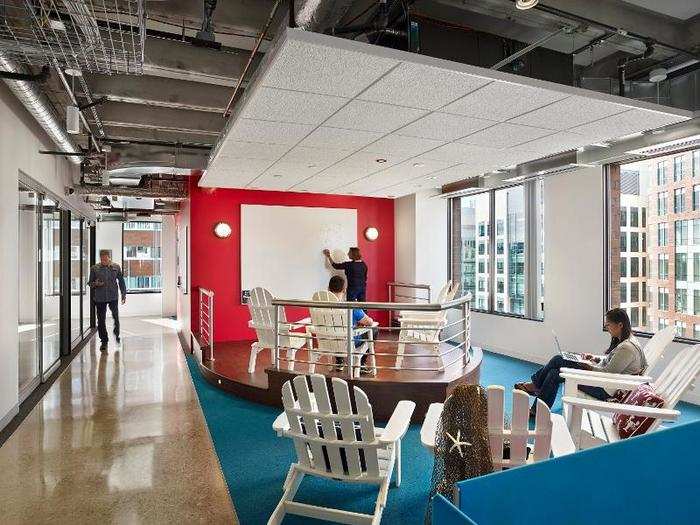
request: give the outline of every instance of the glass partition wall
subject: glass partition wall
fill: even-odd
[[[24,400],[39,383],[50,375],[59,364],[61,355],[66,354],[90,332],[91,325],[89,292],[87,282],[92,256],[90,239],[92,232],[90,223],[83,218],[62,208],[57,200],[45,194],[39,186],[24,180],[18,183],[18,307],[19,383],[20,401]],[[64,282],[62,276],[70,276],[70,282]],[[69,302],[61,299],[70,293]]]

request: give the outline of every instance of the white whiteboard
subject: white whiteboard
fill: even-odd
[[[310,299],[313,293],[326,288],[330,276],[336,272],[326,262],[321,250],[329,248],[335,261],[347,260],[346,254],[349,247],[357,245],[357,213],[356,209],[317,208],[286,206],[241,205],[241,288],[243,296],[247,290],[260,286],[269,290],[275,297],[287,299]]]

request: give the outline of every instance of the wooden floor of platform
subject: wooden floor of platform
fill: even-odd
[[[458,383],[478,383],[482,355],[480,349],[472,348],[469,363],[464,367],[461,357],[462,349],[443,344],[441,350],[446,353],[443,357],[445,363],[450,365],[442,371],[400,370],[378,369],[376,376],[362,376],[349,383],[361,387],[370,398],[377,418],[387,417],[399,399],[411,399],[417,403],[415,419],[421,420],[430,402],[441,402]],[[268,350],[258,353],[255,373],[247,373],[251,341],[238,341],[215,344],[213,361],[205,361],[200,365],[204,376],[214,385],[250,400],[277,406],[281,405],[280,389],[283,382],[296,375],[308,373],[308,364],[295,362],[294,370],[274,370],[271,366],[271,355]],[[406,345],[404,366],[414,368],[434,368],[438,365],[436,357],[412,356],[412,354],[425,354],[430,352],[430,347],[418,345]],[[396,343],[378,342],[375,347],[376,354],[392,354],[376,356],[377,366],[395,366]],[[340,377],[347,380],[347,373],[336,372],[330,367],[317,364],[316,371],[328,377]],[[300,361],[308,361],[307,349],[300,349],[295,358]],[[381,333],[378,339],[391,339],[397,335]]]

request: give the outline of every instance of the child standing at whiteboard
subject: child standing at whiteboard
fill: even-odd
[[[347,286],[346,296],[348,301],[358,301],[362,302],[366,301],[367,266],[362,260],[361,254],[358,247],[351,247],[348,252],[348,256],[350,261],[339,263],[334,262],[328,249],[324,249],[323,252],[331,266],[338,270],[343,270],[346,276]]]

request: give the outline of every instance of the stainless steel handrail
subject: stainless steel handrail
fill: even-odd
[[[209,360],[214,361],[214,292],[205,288],[199,287],[199,322],[200,328],[199,332],[203,344],[209,346]],[[203,338],[206,332],[207,337]]]
[[[382,310],[396,310],[426,312],[438,312],[459,307],[471,301],[471,294],[469,293],[461,297],[444,303],[400,303],[378,302],[354,302],[350,301],[328,302],[320,302],[305,300],[281,299],[273,299],[272,304],[276,306],[288,306],[312,308],[345,309]]]

